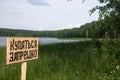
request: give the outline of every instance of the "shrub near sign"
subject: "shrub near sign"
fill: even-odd
[[[11,64],[15,63],[22,62],[30,60],[37,59],[38,57],[38,38],[7,38],[7,53],[6,60],[6,64]]]

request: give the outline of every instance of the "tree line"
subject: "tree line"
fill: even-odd
[[[40,31],[24,30],[11,29],[7,29],[1,28],[0,31],[0,36],[11,36],[26,37],[61,37],[59,38],[63,37],[76,38],[107,38],[105,37],[112,38],[116,38],[120,37],[120,30],[115,27],[114,28],[113,26],[114,30],[111,29],[111,27],[109,27],[109,25],[112,26],[111,24],[107,22],[107,19],[101,19],[103,20],[95,21],[94,21],[90,23],[86,23],[86,24],[81,26],[78,28],[68,29],[53,31]]]

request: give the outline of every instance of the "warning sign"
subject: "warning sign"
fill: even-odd
[[[7,38],[7,49],[6,60],[6,64],[11,64],[15,63],[22,62],[30,60],[37,59],[38,57],[38,38]]]

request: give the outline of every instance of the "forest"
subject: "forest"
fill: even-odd
[[[68,38],[66,37],[71,38],[107,38],[105,37],[109,38],[107,37],[112,38],[119,38],[120,36],[120,31],[119,27],[118,29],[115,27],[114,26],[112,30],[109,26],[111,26],[111,24],[107,25],[109,24],[107,24],[105,19],[101,19],[103,20],[96,21],[90,22],[92,23],[87,23],[83,25],[78,28],[68,29],[53,31],[40,31],[24,30],[12,29],[8,29],[0,28],[0,36],[6,36],[6,37],[10,36],[25,37],[57,37],[61,38],[65,37]]]

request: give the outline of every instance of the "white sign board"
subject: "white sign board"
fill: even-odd
[[[38,38],[22,38],[18,37],[20,38],[7,38],[7,50],[6,59],[6,63],[7,65],[10,64],[21,62],[27,61],[30,60],[37,59],[38,57]]]

